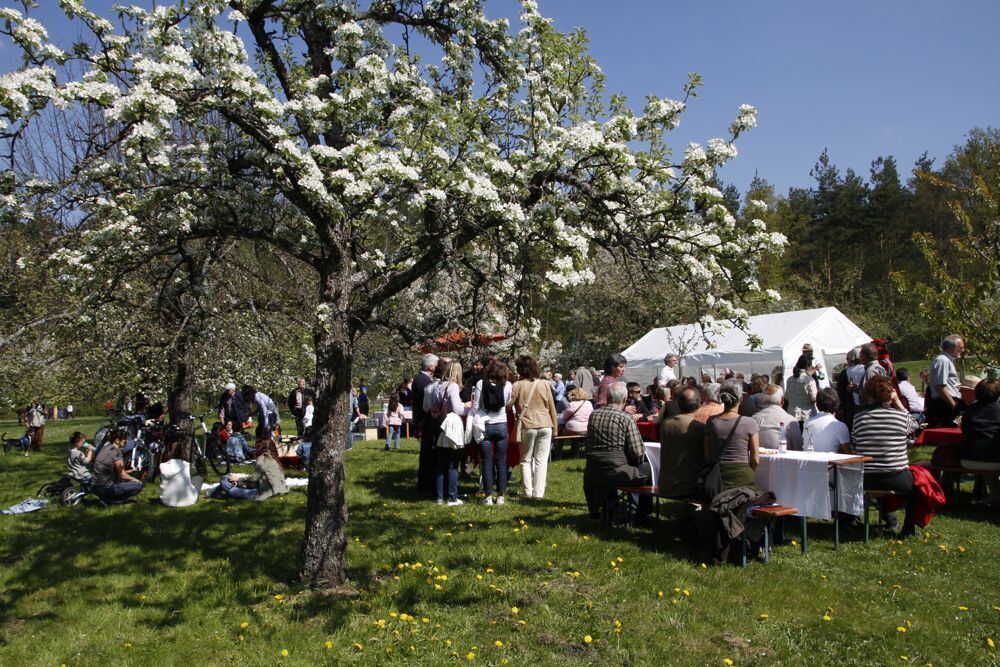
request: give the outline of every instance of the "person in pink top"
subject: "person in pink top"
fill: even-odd
[[[604,375],[599,385],[595,405],[598,408],[605,406],[608,402],[607,395],[607,390],[609,386],[618,382],[618,378],[624,374],[627,361],[624,356],[619,353],[612,353],[606,360],[604,366]]]
[[[399,400],[399,394],[394,392],[390,395],[385,415],[386,419],[386,437],[385,452],[390,450],[390,444],[394,438],[395,444],[394,449],[399,450],[400,431],[405,417],[404,413],[404,409]]]
[[[571,391],[568,395],[570,402],[566,409],[562,412],[563,434],[570,435],[585,435],[587,431],[589,418],[594,409],[587,392],[579,387]]]

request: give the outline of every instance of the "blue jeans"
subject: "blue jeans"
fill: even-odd
[[[256,498],[258,492],[257,489],[251,489],[241,488],[229,480],[228,476],[223,476],[220,481],[221,488],[231,497],[239,499],[252,499]]]
[[[226,449],[227,455],[231,461],[238,463],[242,463],[248,458],[253,458],[253,450],[249,445],[245,437],[242,433],[232,433],[229,437],[226,443]]]
[[[507,465],[508,432],[506,423],[495,424],[487,423],[485,429],[485,438],[480,442],[482,476],[484,493],[489,497],[493,492],[495,473],[497,491],[500,496],[506,493],[508,480]]]
[[[144,487],[143,483],[130,481],[118,481],[108,486],[98,486],[92,487],[93,492],[102,500],[108,502],[121,502],[140,493]]]
[[[442,447],[435,447],[436,465],[436,496],[439,501],[445,499],[445,478],[447,475],[447,500],[457,500],[458,478],[458,466],[461,450]]]
[[[401,426],[399,425],[387,425],[387,430],[386,449],[389,449],[391,441],[395,438],[395,448],[399,450],[399,445]]]
[[[308,469],[310,463],[312,442],[304,441],[296,447],[296,455],[300,458],[303,468]]]

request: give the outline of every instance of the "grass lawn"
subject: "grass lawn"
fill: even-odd
[[[361,443],[349,454],[350,590],[334,595],[310,592],[295,583],[305,506],[303,489],[263,503],[207,500],[184,510],[158,506],[156,489],[147,488],[135,503],[108,509],[92,503],[0,519],[0,665],[216,665],[411,664],[566,665],[575,664],[644,665],[901,664],[973,665],[1000,664],[993,642],[1000,642],[1000,520],[969,501],[939,517],[918,537],[902,543],[879,537],[866,546],[855,533],[834,553],[830,525],[812,522],[808,556],[791,544],[778,548],[767,566],[703,568],[674,526],[678,505],[667,503],[662,521],[652,529],[607,531],[587,518],[581,491],[582,460],[556,461],[551,467],[546,500],[528,506],[515,497],[503,508],[472,504],[451,508],[415,499],[411,491],[417,460],[416,443],[410,439],[402,452],[385,453],[378,442]],[[76,428],[92,435],[97,419],[47,424],[45,453],[0,459],[0,505],[5,507],[34,494],[39,485],[62,475],[68,433]],[[14,422],[2,422],[0,429],[20,435]]]

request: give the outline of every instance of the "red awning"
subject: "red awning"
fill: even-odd
[[[417,349],[422,353],[432,353],[445,352],[473,347],[485,347],[495,342],[503,341],[508,337],[503,334],[472,334],[462,331],[453,331],[431,340],[418,346]]]

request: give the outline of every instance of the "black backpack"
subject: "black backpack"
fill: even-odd
[[[501,381],[501,384],[493,384],[490,380],[483,380],[482,398],[481,402],[484,409],[490,412],[496,412],[504,409],[506,405],[504,394],[505,383]]]

